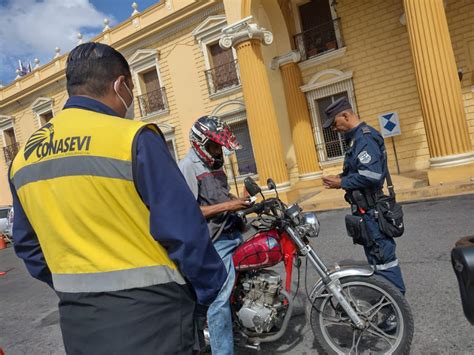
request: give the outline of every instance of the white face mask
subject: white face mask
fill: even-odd
[[[114,90],[126,109],[126,113],[124,117],[124,118],[129,119],[134,119],[134,102],[133,95],[131,91],[128,87],[124,81],[124,83],[125,87],[129,94],[132,99],[131,103],[128,107],[125,100],[119,95],[117,87],[118,83],[116,80],[114,83]]]

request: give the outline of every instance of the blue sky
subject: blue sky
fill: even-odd
[[[68,51],[77,44],[77,33],[81,32],[87,41],[102,31],[104,18],[109,18],[112,26],[117,24],[129,18],[133,10],[131,6],[134,0],[0,0],[0,56],[0,84],[5,85],[14,80],[19,59],[26,63],[31,62],[34,66],[34,58],[40,58],[40,65],[49,62],[54,56],[56,47],[61,48],[61,53]],[[156,0],[137,0],[138,10],[142,11],[160,1]]]

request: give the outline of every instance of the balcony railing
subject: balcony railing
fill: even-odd
[[[168,109],[168,104],[167,100],[166,91],[164,87],[156,90],[154,90],[144,94],[137,97],[142,117],[158,112],[165,111]]]
[[[237,60],[235,60],[230,62],[210,69],[205,71],[206,78],[207,78],[209,93],[211,95],[228,88],[234,87],[240,85],[240,81],[239,70]]]
[[[17,143],[13,143],[13,144],[3,147],[3,150],[6,164],[8,165],[12,162],[19,150],[19,144]]]
[[[294,36],[295,44],[301,55],[301,60],[303,61],[322,54],[329,51],[343,47],[342,37],[338,38],[336,29],[339,29],[339,18],[322,24],[300,33]]]

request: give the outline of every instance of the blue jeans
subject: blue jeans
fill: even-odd
[[[403,295],[406,291],[400,267],[398,264],[398,260],[396,256],[396,244],[393,238],[386,236],[380,231],[378,223],[374,216],[374,210],[369,210],[363,216],[369,236],[378,244],[379,250],[379,256],[374,252],[373,248],[363,247],[369,264],[376,266],[376,273],[384,277],[395,285]]]
[[[210,335],[210,342],[212,354],[217,355],[230,355],[234,354],[232,318],[230,304],[230,300],[235,280],[235,272],[232,258],[233,252],[242,242],[242,236],[240,232],[230,233],[222,234],[214,244],[216,250],[222,259],[227,270],[228,276],[217,297],[210,306],[207,313],[208,323],[208,327]]]

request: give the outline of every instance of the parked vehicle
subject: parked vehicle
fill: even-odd
[[[11,237],[12,233],[13,217],[13,207],[11,206],[4,206],[0,207],[0,234],[2,234],[8,237]]]
[[[451,253],[452,266],[458,281],[463,309],[465,316],[470,323],[474,326],[474,236],[470,236],[459,239]]]
[[[231,305],[235,327],[235,341],[240,345],[259,350],[261,343],[272,342],[282,337],[287,330],[294,306],[293,300],[299,290],[291,290],[292,268],[301,265],[301,259],[306,259],[306,271],[310,266],[320,275],[320,280],[307,291],[308,301],[307,313],[315,339],[318,352],[333,354],[347,354],[370,353],[397,354],[408,353],[411,345],[414,327],[412,313],[406,300],[396,287],[382,277],[374,274],[372,266],[337,266],[329,270],[311,246],[309,240],[318,236],[320,228],[318,218],[314,212],[304,213],[297,204],[287,206],[278,198],[275,183],[269,178],[268,189],[276,191],[276,198],[265,199],[262,193],[263,201],[239,213],[241,217],[256,212],[257,217],[251,224],[258,230],[236,250],[233,259],[236,272],[236,280],[231,300]],[[261,194],[261,190],[251,178],[247,178],[244,185],[251,196]],[[381,330],[381,325],[390,316],[395,316],[395,328],[388,331]],[[282,262],[284,263],[286,275],[282,278],[278,272],[267,269]],[[201,339],[209,341],[209,334],[205,328]]]

